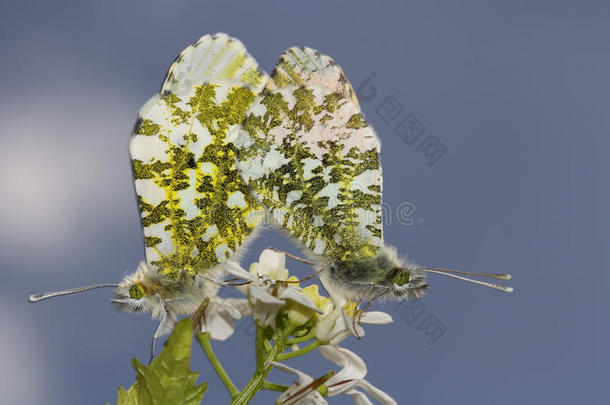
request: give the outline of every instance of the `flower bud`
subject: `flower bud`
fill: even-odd
[[[296,302],[292,301],[287,307],[287,315],[290,322],[295,326],[301,326],[305,324],[313,318],[318,316],[315,311]],[[319,309],[323,310],[328,298],[319,296],[318,285],[314,284],[302,289],[301,292],[311,300]]]

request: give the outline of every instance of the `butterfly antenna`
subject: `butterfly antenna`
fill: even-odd
[[[249,280],[241,281],[235,281],[238,280],[243,280],[240,278],[235,278],[224,280],[220,280],[216,278],[204,275],[203,274],[203,278],[221,286],[237,286],[246,285],[251,283],[253,282]]]
[[[94,285],[86,286],[65,290],[48,292],[30,295],[28,299],[32,303],[44,300],[49,298],[66,295],[78,293],[85,291],[101,288],[115,287],[113,288],[119,287],[119,284],[98,284]]]
[[[430,270],[441,271],[445,273],[450,273],[457,274],[474,276],[483,277],[502,280],[509,280],[513,277],[509,274],[504,274],[482,273],[478,273],[462,271],[450,269],[438,268],[432,268],[428,269],[421,269],[425,271]]]
[[[474,273],[455,271],[448,272],[448,271],[437,269],[421,269],[419,270],[431,273],[438,274],[454,278],[495,289],[504,292],[508,293],[513,292],[514,289],[511,287],[483,281],[476,280],[465,277],[460,276],[456,274],[462,274],[475,275],[499,279],[506,280],[510,279],[510,275],[506,274],[496,274],[478,273]]]

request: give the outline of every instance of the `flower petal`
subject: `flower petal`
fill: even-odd
[[[270,249],[266,249],[261,253],[258,264],[263,268],[257,270],[262,271],[284,269],[286,260],[285,255]]]
[[[350,334],[345,325],[345,321],[340,309],[336,309],[326,314],[318,321],[316,328],[316,338],[322,342],[332,345],[336,345],[348,337]]]
[[[240,265],[235,262],[231,261],[227,261],[225,264],[225,268],[226,272],[236,277],[240,278],[254,282],[258,282],[258,277],[243,269]]]
[[[359,391],[353,389],[347,392],[346,393],[346,394],[351,396],[353,401],[355,405],[373,405],[373,404],[368,398],[365,394]]]
[[[217,304],[224,310],[235,320],[241,319],[242,314],[240,310],[232,304],[238,304],[234,298],[233,301],[229,301],[229,299],[216,299]],[[243,301],[247,307],[247,299],[241,299],[238,301]]]
[[[269,364],[282,371],[296,375],[298,379],[297,383],[296,383],[291,386],[279,397],[277,402],[286,405],[326,405],[327,403],[321,395],[316,390],[310,391],[305,390],[297,395],[294,395],[304,387],[314,381],[312,377],[298,370],[281,363],[272,361],[268,361]]]
[[[327,381],[328,394],[327,395],[328,397],[332,397],[344,394],[348,392],[353,390],[358,384],[359,380],[345,380],[341,375],[341,371],[334,376],[335,378],[338,374],[341,380]],[[335,385],[329,385],[328,386],[329,382]]]
[[[328,405],[328,403],[322,396],[319,392],[315,391],[298,395],[291,399],[291,395],[294,395],[296,391],[301,388],[296,386],[292,386],[282,394],[278,399],[277,403],[284,405]]]
[[[231,306],[236,309],[240,313],[241,317],[247,317],[251,315],[252,311],[247,299],[241,298],[226,298],[224,301]],[[235,318],[238,319],[240,318]]]
[[[372,396],[380,403],[384,405],[397,405],[397,402],[385,392],[374,386],[365,380],[361,380],[358,385],[368,392]]]
[[[316,391],[311,394],[294,405],[328,405],[328,403],[322,396],[319,392]]]
[[[289,299],[298,303],[322,315],[322,311],[312,302],[310,298],[305,295],[305,294],[294,288],[288,287],[279,293],[279,297],[283,299]]]
[[[318,321],[316,328],[316,338],[322,342],[328,342],[332,337],[330,333],[336,323],[336,319],[337,313],[330,312],[321,317]]]
[[[203,332],[209,332],[212,339],[219,340],[225,340],[233,334],[234,330],[234,320],[228,312],[224,310],[217,302],[210,302],[202,319],[201,330]]]
[[[370,324],[386,324],[394,322],[392,318],[389,314],[383,312],[377,311],[373,311],[369,312],[364,312],[360,318],[360,322]]]
[[[345,309],[346,308],[342,308],[342,313],[346,328],[350,331],[349,332],[355,336],[360,337],[364,337],[365,333],[364,329],[349,315],[347,313]],[[357,316],[359,315],[354,315]]]
[[[333,384],[344,381],[363,378],[367,372],[366,364],[359,356],[347,349],[335,346],[326,345],[318,347],[318,349],[325,358],[343,368],[326,383],[329,387]]]
[[[332,338],[328,343],[331,345],[337,345],[350,336],[350,332],[346,329],[342,329],[344,330],[339,330]]]
[[[260,326],[264,327],[269,326],[273,326],[275,329],[275,320],[278,313],[282,305],[270,304],[265,304],[260,301],[255,301],[252,310],[252,315],[255,322]]]
[[[298,383],[301,385],[305,385],[311,383],[314,378],[301,371],[291,367],[279,362],[271,361],[266,362],[279,370],[296,375],[298,378]]]
[[[248,290],[249,296],[251,300],[253,299],[261,302],[265,304],[276,305],[283,306],[286,302],[275,297],[268,292],[266,288],[262,287],[255,286],[251,286]]]

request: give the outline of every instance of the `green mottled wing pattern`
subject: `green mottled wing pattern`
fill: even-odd
[[[345,78],[342,71],[331,59],[308,48],[290,48],[280,59],[265,89],[249,108],[242,128],[238,153],[240,174],[256,198],[268,208],[274,222],[294,238],[299,241],[313,254],[342,259],[352,256],[371,257],[377,254],[382,244],[381,199],[381,175],[378,138],[363,117],[350,84]]]
[[[347,79],[342,69],[334,60],[327,56],[322,54],[315,50],[307,47],[293,47],[284,52],[278,61],[273,73],[273,79],[268,82],[266,86],[268,90],[276,90],[290,85],[302,87],[321,87],[332,93],[335,93],[350,101],[359,108],[359,104],[354,91],[350,83]]]
[[[136,190],[145,239],[147,261],[159,273],[173,279],[191,277],[214,267],[235,253],[263,219],[263,208],[251,195],[236,169],[236,148],[230,135],[242,122],[246,111],[267,80],[266,75],[259,71],[253,58],[248,55],[240,42],[221,34],[204,37],[183,52],[169,70],[160,95],[153,98],[143,107],[130,144]]]
[[[228,81],[235,86],[239,85],[250,89],[256,92],[261,91],[268,79],[267,74],[260,70],[255,59],[248,54],[243,44],[238,40],[223,33],[204,36],[181,52],[169,69],[161,90],[162,95],[166,92],[170,92],[180,96],[190,91],[194,86],[205,83],[219,83]]]

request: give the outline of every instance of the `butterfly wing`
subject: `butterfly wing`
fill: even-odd
[[[335,93],[352,102],[359,110],[359,104],[351,83],[347,79],[342,69],[334,60],[327,56],[322,54],[315,50],[307,47],[292,47],[285,51],[281,56],[277,63],[273,73],[273,80],[268,81],[266,86],[268,90],[276,90],[290,85],[298,87],[319,87],[327,89],[331,93]]]
[[[223,34],[203,37],[184,51],[170,68],[160,95],[152,98],[142,109],[130,143],[135,185],[145,238],[147,262],[163,275],[175,279],[192,276],[212,268],[234,254],[262,220],[263,210],[259,203],[252,197],[237,171],[235,164],[235,147],[228,136],[232,127],[239,126],[248,107],[267,80],[267,76],[257,68],[256,62],[246,51],[240,42]]]
[[[193,87],[205,83],[220,83],[227,82],[234,86],[239,86],[251,89],[257,94],[263,88],[268,79],[268,75],[259,68],[255,59],[249,55],[241,41],[222,33],[212,35],[205,35],[181,52],[169,68],[161,90],[163,96],[167,91],[181,96],[186,92],[190,92]]]
[[[243,179],[260,202],[269,208],[273,221],[315,255],[343,258],[352,254],[370,256],[377,254],[382,242],[381,203],[381,173],[378,139],[362,115],[352,88],[339,66],[326,56],[308,48],[291,48],[282,55],[265,89],[250,107],[244,121],[240,143],[238,166]]]

